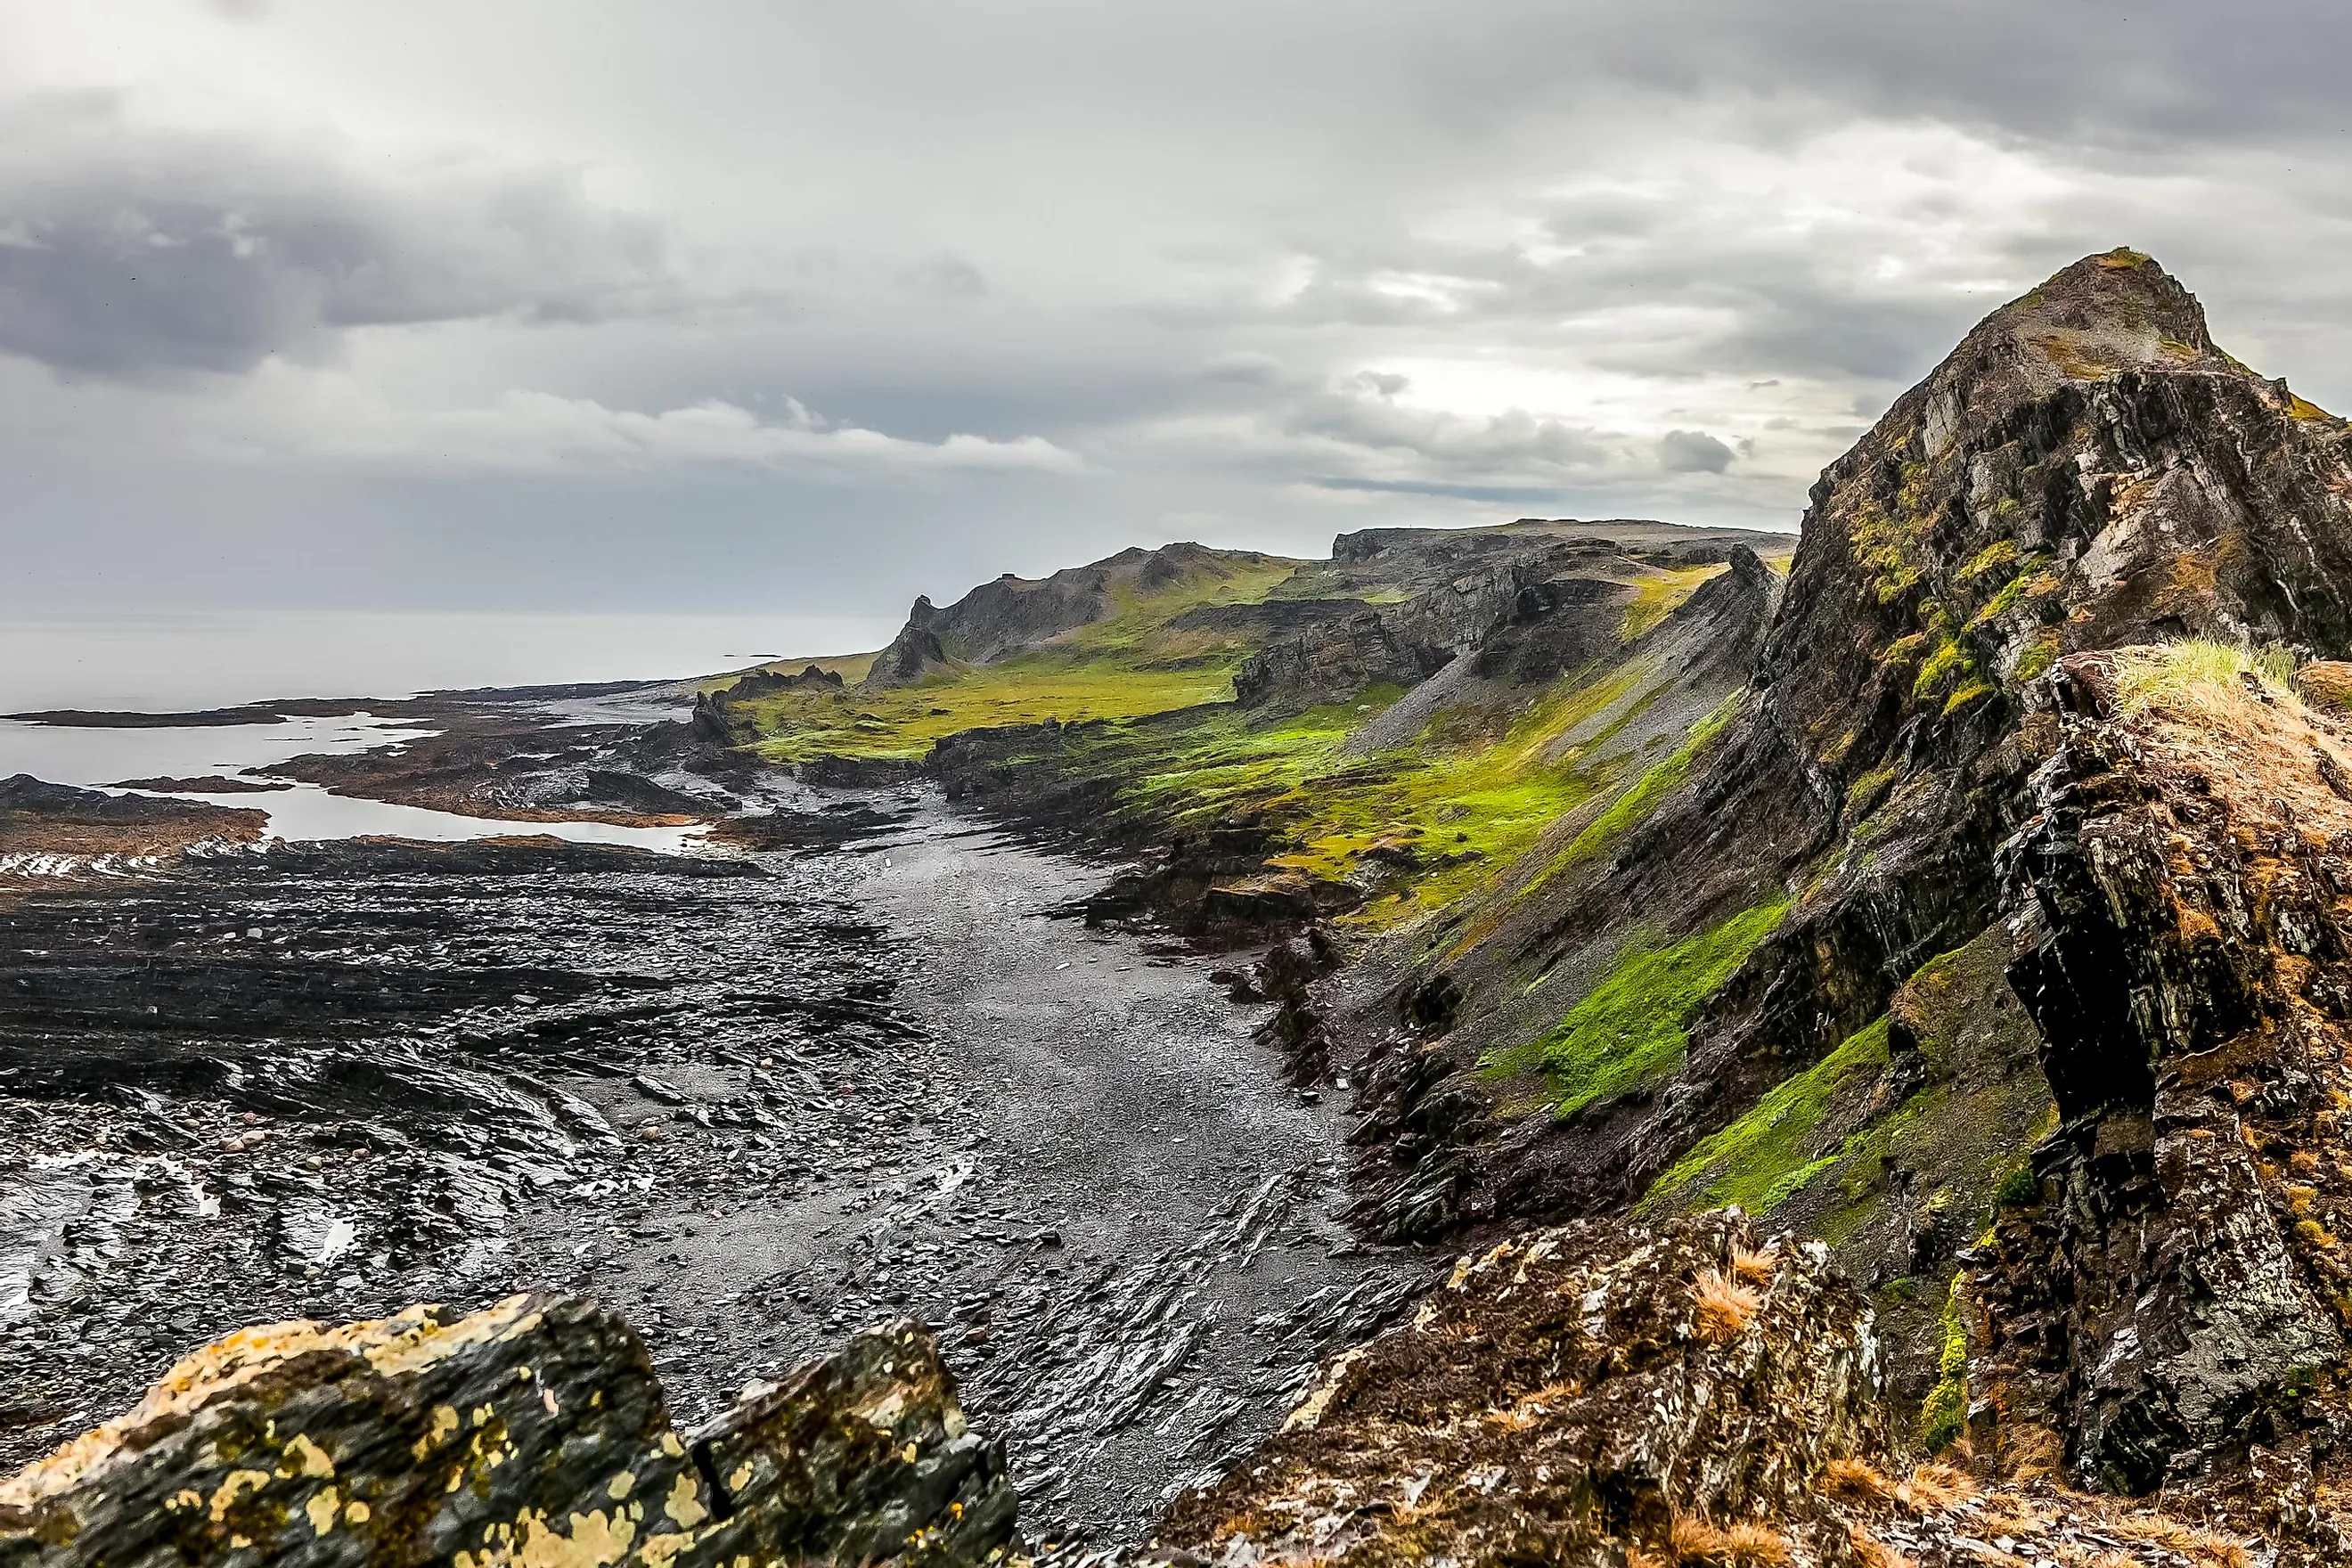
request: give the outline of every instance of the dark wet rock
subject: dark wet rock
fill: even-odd
[[[1213,1485],[1178,1499],[1152,1532],[1162,1558],[1222,1563],[1541,1561],[1619,1568],[1633,1549],[1667,1562],[1702,1560],[1692,1527],[1748,1528],[1776,1539],[1780,1554],[1739,1561],[1853,1562],[1843,1521],[1815,1488],[1832,1460],[1884,1462],[1891,1453],[1868,1308],[1815,1244],[1782,1239],[1767,1251],[1744,1218],[1717,1212],[1650,1229],[1593,1221],[1522,1236],[1463,1259],[1411,1322],[1330,1362],[1281,1430]]]
[[[2042,1032],[2042,1060],[2063,1122],[2033,1153],[2036,1201],[2007,1212],[1978,1288],[1985,1320],[1985,1371],[2011,1427],[2057,1430],[2081,1471],[2131,1492],[2247,1463],[2251,1447],[2334,1430],[2342,1407],[2320,1389],[2342,1373],[2352,1276],[2336,1230],[2352,1220],[2352,1184],[2335,1155],[2351,1076],[2344,1023],[2352,983],[2352,924],[2343,903],[2352,810],[2326,783],[2321,763],[2352,762],[2352,735],[2335,716],[2257,689],[2158,697],[2142,710],[2115,716],[2113,658],[2070,658],[2035,689],[2054,718],[2058,747],[2034,775],[2031,815],[2001,851],[2003,898],[2012,912],[2011,982]]]
[[[285,790],[289,785],[269,780],[215,775],[195,777],[154,777],[118,781],[114,788],[142,790],[163,794],[268,793]]]
[[[188,849],[257,842],[267,821],[266,813],[189,801],[114,795],[48,783],[24,773],[0,780],[0,879],[26,870],[58,871],[100,859],[174,858]]]
[[[335,1329],[301,1321],[245,1331],[185,1358],[131,1410],[0,1485],[0,1563],[52,1568],[167,1560],[184,1564],[547,1563],[656,1568],[784,1560],[950,1565],[998,1562],[1012,1549],[1017,1506],[999,1448],[970,1431],[931,1336],[910,1323],[872,1330],[774,1385],[756,1386],[717,1423],[681,1437],[639,1339],[623,1320],[580,1297],[524,1296],[467,1317],[429,1307]]]

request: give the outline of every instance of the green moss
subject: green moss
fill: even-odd
[[[1944,1452],[1965,1436],[1969,1395],[1967,1336],[1962,1313],[1961,1293],[1967,1276],[1956,1273],[1940,1319],[1944,1342],[1938,1357],[1938,1380],[1921,1405],[1916,1433],[1923,1447],[1931,1454]]]
[[[1888,1023],[1884,1016],[1850,1037],[1825,1058],[1768,1092],[1747,1115],[1702,1142],[1655,1182],[1643,1200],[1644,1211],[1706,1209],[1733,1204],[1763,1215],[1838,1162],[1842,1150],[1819,1148],[1817,1137],[1826,1112],[1841,1093],[1878,1075],[1888,1061]]]
[[[1888,645],[1883,655],[1885,664],[1895,667],[1906,666],[1917,659],[1927,647],[1928,638],[1924,632],[1915,632],[1899,638]]]
[[[2018,558],[2015,542],[2003,538],[1996,541],[1983,548],[1962,567],[1960,576],[1963,581],[1974,581],[2011,563]]]
[[[1943,711],[1948,718],[1973,703],[1993,694],[1994,689],[1990,683],[1979,679],[1970,680],[1955,689],[1946,700]]]
[[[1611,970],[1549,1033],[1533,1041],[1489,1054],[1485,1067],[1496,1078],[1534,1070],[1544,1081],[1546,1100],[1564,1118],[1596,1100],[1670,1071],[1687,1047],[1686,1021],[1780,924],[1789,907],[1781,899],[1732,916],[1710,929],[1672,942],[1639,931],[1630,940]]]
[[[2031,680],[2044,673],[2054,665],[2062,646],[2062,640],[2058,630],[2052,628],[2043,630],[2021,654],[2012,670],[2012,679],[2021,683]]]
[[[1895,780],[1896,766],[1891,763],[1856,776],[1848,786],[1843,800],[1843,815],[1847,821],[1854,821],[1874,808]]]
[[[1973,667],[1960,645],[1949,640],[1944,642],[1921,664],[1914,681],[1914,697],[1926,700],[1936,695],[1949,682],[1965,678],[1973,672]]]
[[[1857,561],[1870,580],[1870,589],[1881,605],[1892,604],[1908,595],[1925,577],[1926,564],[1921,535],[1924,531],[1916,520],[1866,503],[1858,510],[1850,535]]]

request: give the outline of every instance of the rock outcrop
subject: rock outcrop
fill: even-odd
[[[1845,1526],[1816,1487],[1832,1462],[1885,1462],[1890,1451],[1868,1306],[1833,1274],[1822,1246],[1783,1239],[1766,1247],[1738,1214],[1718,1212],[1648,1230],[1594,1221],[1529,1234],[1463,1260],[1412,1321],[1332,1362],[1279,1433],[1213,1485],[1175,1502],[1155,1533],[1163,1554],[1224,1564],[1538,1562],[1616,1568],[1631,1561],[1855,1562]]]
[[[2352,1173],[2341,1158],[2352,1083],[2352,728],[2254,673],[2185,669],[2177,650],[2069,658],[2035,687],[2056,746],[2033,776],[2031,815],[2002,848],[2002,886],[2015,951],[2009,976],[2042,1034],[2042,1058],[2063,1123],[2033,1153],[2034,1195],[2005,1211],[1979,1282],[1988,1436],[2057,1432],[2081,1471],[2116,1489],[2139,1492],[2243,1471],[2252,1446],[2269,1445],[2306,1474],[2339,1444],[2352,1260],[2338,1235],[2352,1226]]]
[[[1031,582],[1010,574],[977,587],[943,609],[919,596],[905,625],[877,660],[862,685],[871,690],[908,684],[935,671],[961,665],[986,665],[1116,616],[1123,597],[1155,595],[1185,584],[1263,567],[1275,559],[1252,552],[1215,551],[1190,542],[1150,550],[1130,548],[1100,561]]]
[[[929,1332],[905,1322],[868,1331],[775,1385],[752,1385],[734,1410],[696,1435],[675,1432],[646,1353],[625,1321],[580,1298],[518,1297],[469,1317],[418,1307],[390,1319],[331,1328],[301,1321],[242,1331],[187,1357],[134,1408],[0,1485],[0,1564],[63,1568],[256,1563],[686,1568],[750,1562],[971,1564],[1002,1561],[1013,1548],[1015,1504],[999,1449],[969,1430]]]
[[[1909,977],[1986,931],[1999,917],[1995,850],[2033,810],[2029,782],[2051,742],[2028,718],[2024,687],[2068,652],[2192,635],[2341,651],[2352,637],[2352,476],[2344,426],[2215,349],[2194,298],[2147,258],[2119,251],[2081,261],[1989,318],[1816,484],[1796,556],[1737,713],[1680,773],[1628,795],[1597,852],[1558,856],[1535,888],[1508,883],[1461,919],[1465,936],[1417,956],[1388,1006],[1356,1022],[1389,1124],[1445,1127],[1395,1179],[1394,1196],[1451,1224],[1496,1215],[1607,1211],[1635,1201],[1687,1151],[1874,1023]],[[1588,1094],[1572,1074],[1495,1088],[1496,1054],[1547,1031],[1648,954],[1724,952],[1728,966],[1680,1012],[1682,1043],[1655,1072]],[[1417,995],[1439,984],[1459,998],[1437,1032],[1416,1023],[1403,1049],[1385,1043]],[[1494,1108],[1534,1100],[1574,1108],[1533,1126]]]

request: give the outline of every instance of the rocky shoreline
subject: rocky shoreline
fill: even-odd
[[[768,786],[790,805],[722,822],[724,847],[691,858],[518,838],[448,846],[335,843],[154,865],[135,878],[82,878],[0,901],[0,1119],[8,1131],[0,1252],[0,1453],[18,1463],[119,1407],[190,1347],[252,1321],[388,1315],[418,1300],[481,1307],[518,1289],[584,1290],[630,1316],[682,1422],[714,1416],[746,1378],[776,1377],[867,1323],[909,1313],[941,1335],[974,1410],[1018,1455],[1032,1540],[1058,1545],[1131,1540],[1161,1495],[1268,1429],[1326,1352],[1393,1319],[1429,1266],[1415,1255],[1364,1248],[1336,1217],[1346,1198],[1339,1113],[1284,1086],[1279,1055],[1251,1038],[1261,1009],[1236,1006],[1179,950],[1057,915],[1094,887],[1096,870],[957,816],[923,788],[820,797],[779,773]],[[449,748],[388,760],[394,769],[499,772],[500,752],[462,731]],[[552,738],[610,747],[612,730]],[[355,781],[367,753],[332,770]]]

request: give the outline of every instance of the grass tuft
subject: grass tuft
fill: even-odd
[[[1697,1334],[1703,1342],[1718,1345],[1727,1343],[1745,1331],[1763,1302],[1760,1291],[1713,1269],[1700,1275],[1693,1287]]]
[[[2291,650],[2281,648],[2256,649],[2202,638],[2124,648],[2115,658],[2116,706],[2126,713],[2138,713],[2158,705],[2208,709],[2216,691],[2237,696],[2248,692],[2250,679],[2273,698],[2297,701],[2294,689],[2294,660]]]
[[[1795,1553],[1786,1538],[1764,1525],[1746,1521],[1721,1528],[1694,1517],[1677,1516],[1670,1530],[1670,1544],[1677,1563],[1713,1568],[1786,1568],[1795,1561]]]

